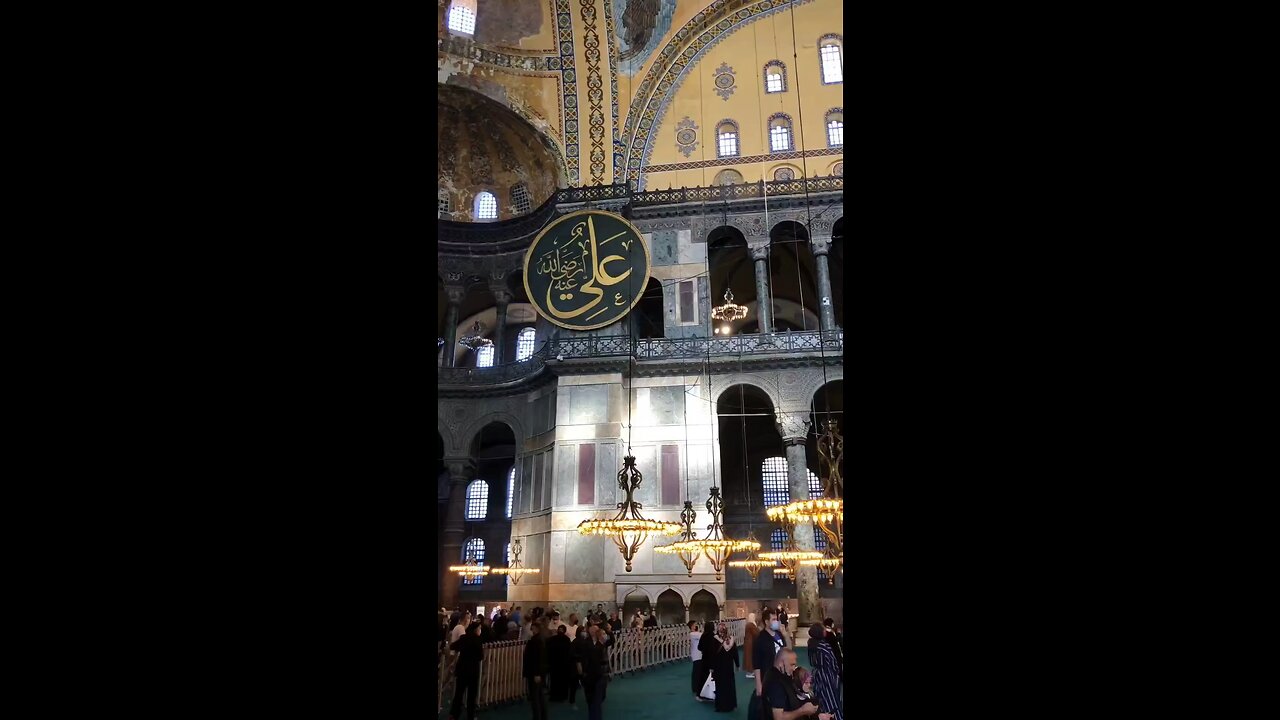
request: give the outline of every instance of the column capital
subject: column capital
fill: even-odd
[[[494,297],[496,303],[500,308],[507,305],[513,300],[513,294],[509,289],[504,286],[500,287],[490,286],[490,290]]]
[[[769,245],[766,240],[763,244],[748,244],[748,249],[753,260],[760,261],[768,259]]]
[[[464,484],[474,478],[478,466],[475,460],[469,457],[445,457],[444,463],[449,473],[451,484]]]
[[[454,305],[460,305],[464,299],[466,294],[465,287],[457,286],[445,285],[445,290],[449,304]]]
[[[826,236],[816,235],[809,240],[813,256],[829,255],[832,239],[830,235]]]
[[[804,444],[807,439],[807,431],[810,420],[807,414],[786,412],[778,412],[776,421],[780,433],[786,445]]]

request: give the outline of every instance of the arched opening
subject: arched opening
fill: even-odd
[[[499,567],[504,561],[504,551],[511,538],[511,522],[507,513],[510,472],[515,465],[516,437],[512,429],[505,422],[495,421],[482,427],[471,443],[471,456],[476,462],[474,479],[468,484],[464,517],[466,536],[481,539],[488,552],[487,563]],[[506,583],[502,575],[488,575],[481,580],[481,595],[476,597],[483,600],[506,600]]]
[[[496,301],[490,288],[477,277],[472,279],[459,309],[454,349],[454,367],[485,367],[481,362],[483,355],[480,350],[483,345],[468,347],[464,344],[466,338],[476,336],[492,341],[497,320]],[[481,325],[476,329],[476,322]]]
[[[648,598],[642,590],[634,589],[624,597],[622,620],[625,628],[630,627],[634,616],[637,611],[648,613],[652,608]]]
[[[811,472],[818,477],[817,484],[824,494],[828,478],[826,464],[818,451],[818,436],[823,433],[828,423],[833,423],[843,439],[846,430],[843,415],[843,380],[837,379],[824,384],[814,395],[811,402],[810,431],[806,444],[806,462]],[[819,570],[819,594],[839,597],[843,590],[843,570],[837,572],[834,586],[829,584],[827,574]],[[815,549],[824,552],[827,548],[827,536],[815,525]],[[834,466],[843,479],[844,471],[843,453]]]
[[[438,366],[443,364],[444,352],[444,347],[446,335],[446,325],[448,309],[448,299],[443,280],[438,277],[438,293],[437,297],[438,319],[437,346],[437,362]]]
[[[725,304],[726,290],[731,294],[733,303],[752,308],[757,299],[754,265],[744,235],[734,227],[723,226],[712,230],[708,237],[708,262],[710,270],[710,285],[711,303],[713,307]],[[746,317],[732,322],[714,321],[713,333],[717,336],[726,336],[758,331],[759,325],[758,312],[749,311]]]
[[[760,471],[765,458],[782,454],[782,444],[776,425],[775,412],[772,401],[764,391],[752,385],[739,384],[730,387],[720,394],[716,407],[718,422],[721,478],[728,515],[742,515],[750,517],[764,509]],[[730,526],[726,517],[726,529],[735,537],[744,537],[750,529]]]
[[[444,460],[446,451],[444,438],[438,430],[437,440],[437,527],[444,527],[447,512],[450,488],[448,472]],[[445,583],[445,575],[448,566],[454,563],[453,558],[439,554],[437,586],[442,588]]]
[[[719,605],[714,595],[705,590],[700,589],[690,597],[689,620],[701,623],[712,622],[720,618]]]
[[[667,589],[658,596],[655,610],[657,614],[657,621],[661,625],[679,624],[684,622],[684,608],[683,599],[674,589]]]
[[[643,295],[632,315],[637,337],[644,339],[661,338],[665,337],[664,320],[663,288],[661,281],[651,277],[648,281]]]
[[[773,318],[776,331],[811,331],[820,329],[817,322],[819,302],[816,278],[816,266],[809,243],[809,233],[799,222],[783,221],[772,228],[770,234],[770,291],[773,297]],[[780,300],[790,301],[789,305],[781,304]]]

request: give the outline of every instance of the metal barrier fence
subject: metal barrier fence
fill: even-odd
[[[611,673],[616,676],[689,659],[691,648],[687,625],[669,625],[656,627],[623,630],[615,635],[609,654]],[[477,706],[484,708],[525,699],[526,687],[523,675],[523,656],[526,640],[485,643],[480,676]],[[437,670],[438,692],[438,715],[452,698],[456,685],[453,679],[455,655],[446,651],[439,657]],[[745,639],[745,619],[725,620],[737,644],[741,646]]]

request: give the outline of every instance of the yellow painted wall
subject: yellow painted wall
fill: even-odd
[[[727,167],[739,171],[747,182],[773,178],[773,170],[784,165],[799,169],[806,168],[809,177],[830,175],[833,164],[843,160],[843,154],[702,168],[649,172],[648,166],[691,163],[717,159],[715,127],[723,119],[734,119],[740,127],[740,156],[769,155],[766,119],[775,112],[789,113],[793,121],[793,143],[796,150],[827,149],[825,114],[829,108],[844,107],[844,83],[823,86],[816,41],[826,33],[842,33],[843,5],[837,0],[817,0],[794,7],[794,24],[798,53],[792,40],[793,11],[780,12],[742,27],[710,49],[686,76],[657,131],[654,150],[645,171],[647,189],[712,185],[716,175]],[[782,93],[765,93],[763,71],[765,64],[777,58],[787,66],[787,90]],[[689,157],[677,149],[676,125],[687,116],[698,124],[698,147]],[[734,93],[726,100],[716,94],[713,73],[723,62],[735,71]],[[803,119],[799,99],[804,100]]]

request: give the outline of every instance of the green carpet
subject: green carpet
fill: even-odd
[[[745,677],[745,671],[740,671],[736,679],[736,693],[739,707],[733,712],[715,713],[713,703],[696,703],[691,694],[691,661],[680,662],[621,677],[615,676],[608,688],[603,710],[604,717],[622,720],[688,720],[692,719],[715,720],[719,718],[745,718],[748,699],[754,688],[754,682]],[[478,717],[484,720],[527,720],[532,716],[528,701],[479,710]],[[547,702],[549,720],[587,720],[587,709],[580,689],[576,711],[566,703]],[[439,717],[443,720],[448,718],[448,701]],[[807,667],[802,650],[799,654],[801,665]],[[465,720],[465,707],[460,720]]]

